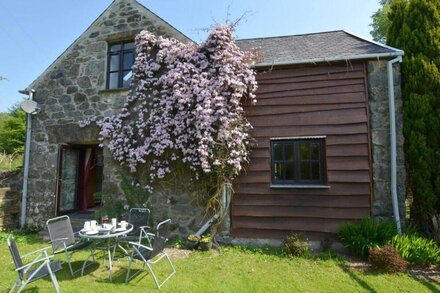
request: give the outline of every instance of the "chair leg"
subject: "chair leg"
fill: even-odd
[[[165,280],[160,283],[158,281],[156,276],[149,262],[144,262],[144,264],[146,264],[149,270],[158,289],[160,289],[176,272],[174,265],[172,264],[171,260],[168,255],[169,254],[164,253],[159,259],[152,263],[151,264],[154,264],[158,262],[165,256],[167,259],[171,269],[172,269],[172,271]]]
[[[160,288],[163,284],[164,283],[160,284],[159,284],[156,276],[151,266],[148,263],[146,264],[154,281],[158,289],[160,289]]]
[[[20,282],[20,278],[18,277],[17,277],[13,285],[9,291],[9,293],[12,293],[17,286],[18,286]]]
[[[57,279],[50,266],[50,264],[51,263],[47,262],[47,266],[48,270],[50,276],[55,289],[56,293],[59,293],[59,285]]]
[[[132,260],[134,255],[132,252],[131,257],[129,255],[129,261],[127,273],[125,282],[128,283],[129,279],[129,276],[131,268]]]
[[[65,255],[66,253],[66,262],[67,262],[72,276],[74,276],[75,272],[74,273],[73,268],[71,264],[71,260],[72,254],[67,252],[66,250]]]

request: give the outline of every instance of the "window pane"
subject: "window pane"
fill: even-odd
[[[294,159],[294,147],[293,143],[291,144],[285,144],[285,160],[289,161],[293,161]]]
[[[316,180],[320,180],[320,166],[318,162],[314,162],[311,164],[312,168],[312,178],[310,179]]]
[[[131,43],[125,43],[124,46],[124,50],[126,50],[133,49],[134,47],[134,42],[129,42]]]
[[[319,160],[319,155],[320,145],[317,143],[313,143],[310,145],[311,151],[311,159],[314,160]]]
[[[300,160],[309,160],[309,147],[308,143],[300,143]]]
[[[109,76],[109,89],[112,89],[119,88],[118,81],[118,79],[119,73],[117,72],[113,73],[110,73]]]
[[[132,53],[125,53],[123,57],[123,69],[126,70],[131,69],[131,68],[133,64],[134,59],[134,54]]]
[[[124,71],[123,74],[123,87],[129,87],[131,82],[132,75],[132,71],[131,70],[129,71]]]
[[[285,164],[285,178],[283,179],[288,180],[294,180],[294,164],[292,163],[288,164]]]
[[[122,44],[114,44],[116,45],[111,45],[110,48],[110,52],[115,52],[120,51],[122,46],[120,45]]]
[[[308,162],[301,162],[300,167],[300,175],[302,180],[307,180],[311,179],[310,176],[310,163]]]
[[[283,160],[283,144],[279,143],[274,143],[273,146],[274,160]]]
[[[119,55],[111,55],[110,58],[110,71],[118,71],[119,69]]]
[[[283,178],[283,167],[284,167],[282,163],[274,163],[273,169],[274,175],[274,179],[277,180],[282,180]]]

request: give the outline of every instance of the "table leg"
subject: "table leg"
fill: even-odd
[[[108,250],[109,266],[109,279],[111,283],[112,281],[112,257],[111,246],[110,237],[108,240]]]

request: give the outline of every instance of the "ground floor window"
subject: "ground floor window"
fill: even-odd
[[[325,145],[325,137],[297,137],[293,138],[275,138],[271,139],[271,176],[272,184],[301,185],[322,185],[326,183]]]

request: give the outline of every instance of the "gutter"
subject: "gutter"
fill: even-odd
[[[398,57],[387,62],[388,89],[389,103],[390,127],[390,150],[391,172],[391,181],[390,186],[394,216],[399,235],[401,235],[402,231],[400,217],[398,201],[397,188],[397,158],[396,135],[395,108],[394,83],[393,64],[397,62],[402,62],[402,56],[398,56]]]
[[[338,56],[327,58],[314,58],[308,59],[298,60],[283,62],[276,62],[258,63],[253,66],[255,68],[271,67],[280,66],[285,66],[303,64],[326,63],[330,62],[345,61],[355,60],[368,59],[388,59],[392,57],[396,57],[403,56],[404,52],[400,50],[395,50],[397,51],[385,53],[371,54],[365,54],[346,56]]]

